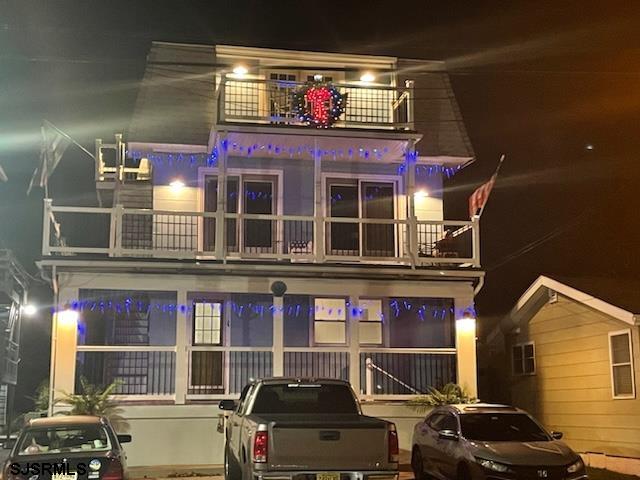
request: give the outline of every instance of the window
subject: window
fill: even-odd
[[[527,343],[514,345],[512,348],[512,363],[514,375],[528,375],[535,374],[535,349],[533,341]]]
[[[359,338],[360,344],[374,344],[379,345],[383,343],[382,324],[383,319],[382,300],[380,299],[371,299],[367,300],[361,300],[360,303],[361,314],[359,320]]]
[[[623,330],[625,331],[609,332],[609,342],[610,356],[613,398],[635,398],[635,382],[633,368],[631,338],[631,330]]]
[[[222,310],[221,303],[215,302],[194,302],[193,327],[193,345],[221,345],[222,341],[221,329],[222,325],[221,314]]]
[[[74,425],[58,427],[29,428],[22,434],[17,451],[18,455],[40,455],[44,454],[86,452],[105,451],[111,448],[109,437],[104,427],[98,424],[88,424],[86,425]]]
[[[316,344],[346,344],[346,303],[345,299],[337,298],[315,298],[314,333],[314,340]]]
[[[539,425],[526,414],[518,413],[474,413],[460,415],[461,430],[466,439],[478,441],[499,442],[524,442],[549,441],[548,435],[541,429]]]
[[[449,431],[458,432],[458,424],[457,420],[454,416],[449,414],[445,416],[443,420],[438,424],[440,431],[448,430]]]

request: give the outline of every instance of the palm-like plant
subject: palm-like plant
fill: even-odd
[[[407,402],[408,405],[413,407],[417,411],[422,413],[435,406],[457,404],[467,404],[478,403],[479,400],[469,395],[464,388],[456,384],[448,383],[440,389],[429,387],[429,393],[417,397]]]
[[[81,393],[77,394],[71,394],[63,391],[63,397],[55,401],[72,407],[67,413],[71,415],[94,415],[107,417],[117,432],[124,432],[128,431],[130,426],[126,420],[122,415],[123,411],[111,397],[114,392],[120,384],[116,381],[104,387],[89,383],[84,376],[80,378]]]

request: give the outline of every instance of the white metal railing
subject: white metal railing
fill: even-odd
[[[123,208],[120,204],[110,208],[53,206],[48,198],[44,204],[42,253],[46,256],[53,255],[99,254],[111,257],[236,259],[241,260],[257,259],[321,263],[361,263],[428,266],[451,265],[479,267],[479,223],[477,219],[470,221],[419,221],[408,219],[382,219],[248,214],[138,209]]]
[[[271,80],[223,75],[217,91],[218,105],[218,121],[281,125],[299,125],[300,121],[297,116],[294,105],[294,93],[308,83],[291,81]],[[354,83],[334,83],[333,86],[344,96],[346,105],[343,115],[333,126],[340,128],[376,128],[398,130],[413,130],[413,85],[409,82],[406,86],[400,87]]]
[[[365,397],[369,399],[382,398],[398,398],[427,393],[428,387],[440,387],[448,383],[456,383],[456,348],[367,348],[360,350],[360,355],[362,387]]]

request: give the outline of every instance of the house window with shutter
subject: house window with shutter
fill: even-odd
[[[531,375],[535,374],[535,346],[533,342],[529,342],[527,343],[517,344],[512,347],[512,357],[513,375]]]
[[[609,333],[609,345],[611,372],[613,398],[635,398],[635,382],[633,366],[633,356],[630,330],[624,330]]]

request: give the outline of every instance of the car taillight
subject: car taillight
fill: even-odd
[[[399,461],[399,444],[397,432],[395,424],[389,424],[388,431],[388,448],[389,462],[396,463]]]
[[[268,431],[257,431],[254,438],[253,451],[253,462],[260,463],[266,463],[268,456]]]
[[[102,474],[102,480],[123,480],[123,468],[121,462],[115,458],[110,461],[106,471]]]

